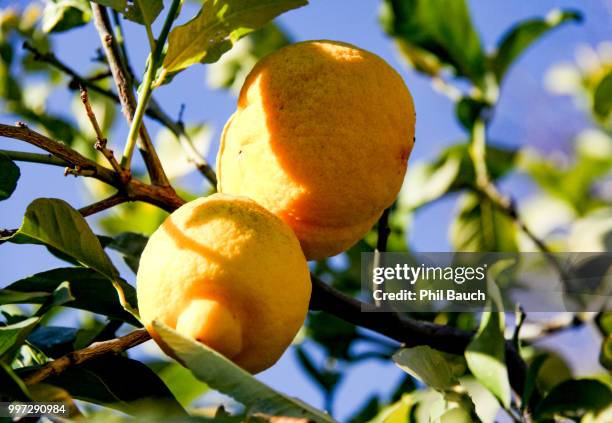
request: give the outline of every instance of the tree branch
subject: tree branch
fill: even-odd
[[[50,153],[56,158],[62,160],[68,164],[74,173],[87,171],[82,175],[95,178],[117,188],[127,201],[141,201],[155,205],[169,212],[173,211],[186,202],[178,196],[172,187],[164,186],[150,185],[136,179],[131,179],[125,184],[117,173],[85,157],[68,146],[45,136],[30,129],[22,122],[15,126],[0,124],[0,136],[23,141],[36,146]]]
[[[11,138],[23,141],[36,146],[50,153],[54,156],[70,164],[75,169],[88,170],[92,173],[87,175],[119,188],[119,183],[113,171],[85,157],[68,146],[29,129],[24,123],[18,122],[15,126],[0,124],[0,136]]]
[[[88,92],[85,85],[80,85],[81,99],[87,115],[96,135],[96,141],[94,148],[102,153],[116,173],[122,177],[123,183],[130,179],[130,172],[121,167],[114,156],[113,151],[107,148],[107,140],[104,136],[98,122],[89,100]]]
[[[98,32],[114,79],[118,90],[118,95],[124,115],[129,124],[131,125],[136,111],[136,102],[130,77],[124,69],[120,51],[113,34],[113,30],[105,7],[91,1],[94,24]],[[152,181],[155,185],[166,186],[170,186],[169,182],[154,148],[146,127],[143,123],[139,128],[138,146]]]
[[[105,210],[128,201],[126,196],[120,192],[119,192],[109,197],[79,209],[80,214],[84,217],[86,217]]]
[[[18,151],[8,150],[4,150],[0,149],[0,153],[7,155],[10,158],[15,161],[46,164],[51,165],[63,167],[69,166],[69,163],[61,159],[55,157],[51,154],[46,154],[34,153]]]
[[[175,121],[164,111],[153,96],[146,110],[146,115],[164,126],[174,134],[182,148],[189,162],[193,164],[196,168],[211,184],[215,189],[217,182],[215,172],[205,159],[196,149],[191,138],[180,121]],[[91,90],[119,104],[122,100],[113,92],[95,84],[96,79],[92,78],[86,78],[82,76],[62,62],[53,53],[43,53],[38,50],[26,42],[23,47],[33,54],[34,59],[48,64],[58,69],[71,77],[72,80],[68,88],[75,89],[80,85],[85,86]],[[122,56],[125,60],[126,65],[131,78],[131,72],[128,59]]]
[[[311,275],[313,287],[310,309],[324,311],[355,325],[368,329],[400,342],[409,347],[421,345],[427,345],[435,349],[449,353],[462,355],[475,334],[449,326],[406,318],[394,312],[385,312],[377,311],[377,307],[350,297],[334,289],[315,277]],[[506,341],[506,362],[511,385],[516,392],[523,393],[526,371],[526,365],[510,341]]]
[[[151,338],[146,329],[138,329],[126,335],[112,340],[94,343],[83,349],[71,352],[53,361],[26,375],[23,380],[26,384],[31,385],[38,383],[52,376],[58,375],[70,367],[85,363],[87,361],[109,354],[119,354],[148,340]]]

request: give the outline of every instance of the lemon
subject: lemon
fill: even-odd
[[[285,47],[262,59],[249,74],[239,95],[237,109],[225,126],[217,159],[218,192],[249,196],[283,219],[295,232],[308,259],[320,259],[342,252],[362,238],[396,197],[401,187],[414,140],[415,114],[412,97],[400,75],[379,56],[345,43],[330,41],[308,41]]]
[[[137,292],[140,315],[150,333],[163,350],[173,357],[173,352],[159,337],[152,328],[152,320],[159,320],[186,336],[208,345],[247,370],[254,373],[264,370],[276,362],[289,345],[303,323],[308,310],[311,288],[308,266],[297,239],[291,229],[277,217],[253,201],[246,198],[216,194],[189,202],[173,212],[153,234],[143,251],[137,276]]]

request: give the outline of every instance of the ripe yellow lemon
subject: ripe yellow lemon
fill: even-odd
[[[142,254],[137,277],[137,292],[140,315],[151,335],[170,356],[174,354],[152,329],[152,320],[159,320],[184,335],[210,346],[250,372],[259,372],[273,365],[289,345],[304,321],[308,309],[311,287],[308,266],[297,239],[291,229],[277,217],[253,201],[245,198],[217,194],[187,203],[172,213],[150,238]]]
[[[311,41],[296,44],[280,49],[261,60],[249,74],[239,95],[237,110],[226,124],[217,159],[218,191],[248,196],[281,217],[295,232],[308,259],[320,259],[342,252],[358,241],[373,225],[386,207],[391,205],[401,187],[414,140],[415,112],[411,95],[399,74],[379,56],[345,43],[330,41]]]

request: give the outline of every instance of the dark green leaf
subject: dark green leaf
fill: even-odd
[[[517,238],[517,229],[511,218],[501,212],[493,205],[491,201],[477,194],[469,192],[462,195],[459,202],[459,211],[451,227],[451,242],[456,251],[473,252],[495,251],[512,252],[518,251]]]
[[[54,307],[63,305],[68,302],[75,300],[70,290],[70,285],[68,281],[64,281],[59,284],[51,294],[43,303],[41,307],[37,310],[36,315],[41,317],[49,310]]]
[[[109,7],[122,14],[127,19],[141,24],[148,25],[152,24],[163,9],[163,0],[91,0],[101,5]]]
[[[60,326],[39,326],[28,336],[27,341],[47,356],[53,358],[57,358],[77,349],[84,347],[84,345],[80,345],[82,338],[91,339],[96,335],[97,331],[86,329],[79,329]]]
[[[462,97],[456,104],[455,113],[461,125],[469,131],[471,131],[476,120],[483,115],[483,111],[488,107],[487,103],[468,97]]]
[[[36,302],[41,302],[51,294],[48,292],[25,292],[15,291],[7,289],[0,289],[0,305],[9,304],[29,303]]]
[[[20,170],[18,166],[4,153],[0,153],[0,201],[9,198],[14,191],[17,185],[17,182],[20,176]]]
[[[136,326],[140,326],[139,322],[130,314],[124,310],[119,301],[117,293],[110,281],[93,270],[84,268],[60,268],[39,273],[13,283],[6,288],[12,291],[26,293],[52,293],[63,281],[68,281],[74,300],[63,305],[67,307],[85,310],[129,323]],[[121,280],[118,282],[122,288],[128,303],[135,307],[137,303],[135,290],[132,286]],[[44,302],[44,297],[33,297],[28,300],[29,303],[40,303]]]
[[[443,392],[451,389],[458,382],[444,354],[428,346],[418,346],[411,348],[402,348],[393,355],[393,361],[404,371],[417,378],[430,387],[438,391]]]
[[[594,90],[593,97],[593,111],[599,119],[605,122],[612,116],[612,72],[610,72],[601,79]]]
[[[24,243],[45,244],[73,258],[83,265],[92,268],[112,281],[118,279],[118,273],[108,257],[103,250],[98,239],[94,234],[85,220],[80,213],[63,200],[55,199],[39,198],[30,203],[27,209],[21,226],[18,231],[9,241],[16,243]]]
[[[361,407],[348,421],[348,423],[356,423],[367,422],[377,415],[379,409],[380,403],[379,397],[376,395],[371,395],[368,399]]]
[[[184,337],[172,329],[160,323],[154,321],[152,325],[161,338],[173,351],[182,362],[193,372],[196,377],[206,383],[212,388],[232,397],[246,406],[252,412],[260,412],[282,416],[306,418],[319,422],[333,422],[333,419],[323,412],[319,411],[295,398],[291,398],[270,388],[256,379],[250,374],[213,350],[200,343],[188,338]]]
[[[309,377],[310,376],[326,393],[331,393],[334,389],[340,380],[341,375],[337,372],[327,369],[323,369],[319,370],[308,353],[300,346],[296,346],[295,350],[298,361]]]
[[[104,357],[89,361],[77,367],[72,367],[60,374],[46,379],[45,383],[60,387],[67,391],[75,398],[98,404],[102,404],[128,413],[133,413],[137,411],[139,403],[144,403],[151,406],[159,405],[169,415],[185,415],[185,411],[176,400],[170,391],[152,370],[142,363],[125,357],[108,355]]]
[[[467,5],[464,0],[385,0],[381,20],[383,27],[388,34],[399,40],[402,51],[417,70],[433,74],[438,74],[438,64],[450,66],[454,69],[456,75],[466,77],[478,86],[482,85],[485,72],[485,55],[482,48],[480,38],[473,26]]]
[[[5,326],[0,326],[0,358],[4,360],[7,357],[11,358],[12,353],[15,352],[38,323],[40,319],[37,317],[32,317],[16,323]]]
[[[6,154],[0,152],[0,201],[5,200],[10,197],[17,186],[17,181],[21,175],[19,168]]]
[[[580,379],[578,380],[568,380],[558,385],[546,396],[535,410],[534,415],[537,420],[551,418],[556,414],[561,414],[567,416],[581,416],[587,411],[597,412],[612,404],[612,392],[610,387],[596,380],[588,379]]]
[[[13,400],[26,401],[31,401],[26,385],[13,371],[8,365],[0,361],[0,400],[5,401]]]
[[[105,246],[121,253],[128,267],[135,273],[137,273],[140,257],[145,246],[149,238],[143,235],[131,232],[126,232],[118,235],[110,242]]]
[[[91,12],[87,0],[47,0],[45,8],[43,12],[42,21],[42,27],[43,31],[48,33],[55,32],[63,32],[86,24],[91,18]]]
[[[524,409],[528,406],[531,399],[532,395],[535,390],[537,386],[537,380],[539,372],[542,366],[548,358],[548,354],[541,354],[536,356],[530,364],[528,370],[525,380],[525,385],[521,400],[522,408]]]
[[[199,13],[195,18],[183,25],[174,28],[169,36],[168,50],[163,63],[164,70],[168,73],[174,73],[200,62],[210,63],[215,61],[239,39],[270,21],[275,17],[287,11],[307,4],[307,0],[229,0],[225,1],[205,0]]]
[[[347,359],[349,358],[349,350],[352,343],[357,338],[357,332],[355,326],[327,313],[311,313],[308,318],[307,325],[307,333],[310,338],[321,345],[333,357]]]
[[[514,26],[504,34],[498,44],[497,50],[491,59],[491,67],[498,80],[501,81],[507,71],[515,60],[529,47],[549,31],[562,25],[567,22],[582,20],[582,16],[579,11],[568,10],[564,11],[554,10],[544,19],[537,18],[523,21]]]

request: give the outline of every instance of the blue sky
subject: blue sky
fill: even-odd
[[[525,18],[545,15],[551,8],[560,7],[578,8],[586,15],[583,25],[567,25],[539,41],[512,69],[502,90],[501,100],[489,137],[509,146],[530,145],[543,151],[565,149],[575,134],[588,123],[587,118],[575,109],[570,99],[550,95],[543,89],[543,76],[553,63],[573,61],[576,48],[582,44],[595,45],[602,40],[609,39],[612,20],[612,0],[554,1],[481,1],[470,1],[474,20],[488,50],[492,49],[504,30],[515,21]],[[333,39],[351,43],[380,55],[400,72],[412,92],[417,108],[417,142],[410,161],[432,159],[446,145],[464,139],[464,134],[454,118],[453,105],[447,98],[433,90],[428,79],[415,74],[402,61],[392,43],[384,34],[377,22],[379,0],[312,0],[309,6],[287,13],[278,20],[296,41],[311,39]],[[226,91],[212,90],[206,86],[206,67],[197,65],[180,74],[171,85],[160,88],[154,95],[169,114],[176,116],[182,103],[186,105],[184,118],[187,123],[206,122],[214,129],[213,144],[209,158],[213,163],[220,130],[235,107],[236,98]],[[76,207],[84,206],[83,188],[76,178],[64,178],[60,168],[23,164],[17,192],[0,206],[0,226],[10,228],[18,226],[26,206],[32,199],[42,196],[63,198]],[[388,392],[402,374],[393,365],[368,362],[354,367],[341,386],[334,411],[337,417],[344,418],[373,391]],[[419,214],[410,236],[411,243],[422,251],[448,251],[447,223],[454,210],[454,197],[424,208]],[[61,265],[40,247],[5,245],[0,246],[0,266],[3,285],[30,274]],[[292,351],[288,351],[276,366],[260,375],[261,379],[280,390],[302,398],[316,406],[322,406],[322,400],[316,388],[297,370]],[[92,68],[91,59],[100,43],[92,25],[53,37],[58,57],[84,72]],[[145,33],[143,27],[127,24],[126,32],[132,64],[141,72],[148,50]],[[68,113],[73,94],[61,90],[49,98],[49,109]],[[503,187],[521,196],[532,189],[522,177],[513,177]],[[120,146],[128,130],[122,120],[118,119],[110,138]],[[570,356],[576,354],[568,337],[556,341]],[[191,188],[203,190],[199,175],[193,175],[185,181]],[[193,2],[182,11],[181,21],[188,19],[197,12]],[[13,140],[0,139],[0,148],[9,149],[22,148]],[[14,118],[0,114],[2,123],[11,122]],[[148,125],[152,133],[160,128],[151,121]],[[1,6],[22,3],[0,1]],[[572,336],[589,336],[587,332]],[[132,275],[125,273],[124,277],[133,279]],[[590,363],[597,359],[589,357]]]

